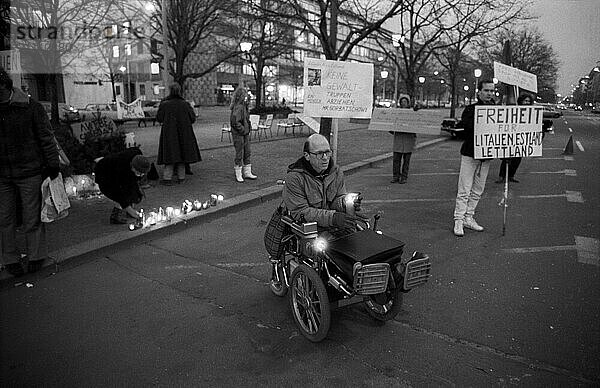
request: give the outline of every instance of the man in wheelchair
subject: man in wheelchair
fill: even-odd
[[[290,215],[296,222],[316,222],[321,236],[325,238],[341,236],[356,231],[356,222],[364,219],[361,214],[361,197],[353,198],[353,206],[347,211],[346,204],[348,199],[343,172],[331,158],[332,154],[328,140],[320,134],[313,134],[306,139],[303,150],[303,156],[289,166],[282,195],[284,204]]]

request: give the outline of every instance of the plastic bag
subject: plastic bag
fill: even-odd
[[[41,221],[45,223],[49,223],[66,217],[68,214],[68,209],[71,207],[65,190],[61,172],[58,177],[52,180],[49,177],[44,180],[41,187],[42,194],[42,198]]]

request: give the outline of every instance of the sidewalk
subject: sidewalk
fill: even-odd
[[[200,112],[200,120],[194,127],[203,160],[191,166],[194,174],[186,177],[185,183],[170,186],[163,186],[154,181],[150,181],[152,186],[145,190],[146,197],[139,206],[147,213],[169,206],[178,207],[186,200],[193,201],[197,199],[203,202],[209,200],[211,194],[223,194],[224,202],[206,210],[192,212],[168,223],[164,222],[151,227],[130,231],[127,225],[112,225],[108,222],[113,203],[105,197],[89,199],[72,199],[69,217],[46,225],[50,259],[45,265],[52,265],[97,253],[108,248],[117,248],[123,244],[146,241],[164,233],[173,233],[190,225],[209,221],[235,211],[242,206],[246,207],[272,199],[280,195],[282,187],[275,183],[286,176],[287,166],[301,156],[302,145],[309,132],[307,128],[293,136],[288,132],[287,136],[280,131],[276,137],[276,122],[273,126],[273,138],[252,141],[252,170],[260,179],[238,183],[234,179],[233,163],[234,149],[226,136],[220,141],[222,123],[227,121],[228,111],[223,108],[213,108],[213,112]],[[353,124],[341,119],[339,137],[338,162],[347,174],[391,157],[391,135],[386,132],[366,130],[366,124]],[[143,151],[151,160],[155,160],[160,130],[158,126],[137,128],[137,124],[129,124],[123,130],[135,133],[135,139]],[[418,135],[418,148],[449,139],[447,135],[433,136]],[[4,271],[0,271],[0,282],[11,277]],[[437,112],[441,118],[444,113]]]

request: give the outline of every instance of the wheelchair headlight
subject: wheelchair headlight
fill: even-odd
[[[313,247],[314,247],[315,252],[320,253],[324,251],[327,247],[327,242],[325,239],[321,238],[317,238],[314,243]]]

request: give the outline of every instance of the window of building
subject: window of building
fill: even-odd
[[[305,56],[305,51],[303,50],[298,49],[294,49],[293,53],[294,57],[294,60],[299,61],[303,61]]]
[[[243,74],[248,75],[253,75],[254,73],[251,65],[247,64],[244,64],[243,67]]]
[[[121,95],[121,86],[119,85],[115,85],[115,91],[116,95]]]
[[[144,46],[144,42],[143,40],[139,40],[137,44],[137,55],[144,54],[144,50],[145,50]]]
[[[295,34],[294,35],[297,42],[302,43],[306,40],[305,32],[300,30],[295,30]]]
[[[270,66],[265,66],[263,69],[263,76],[272,77],[276,77],[278,74],[278,66],[274,65],[268,65]]]

